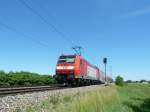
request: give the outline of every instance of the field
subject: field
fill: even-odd
[[[146,84],[128,84],[122,87],[116,86],[108,86],[100,88],[98,88],[94,91],[86,93],[79,93],[75,95],[65,96],[57,96],[59,95],[52,96],[48,99],[45,101],[38,104],[31,105],[26,108],[25,111],[30,112],[150,112],[150,85]],[[22,111],[20,109],[16,109],[16,112]]]

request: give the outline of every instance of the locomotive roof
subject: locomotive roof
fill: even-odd
[[[68,56],[66,57],[77,56],[75,54],[73,55],[65,55],[63,54],[59,57],[61,57],[65,56],[63,57]]]
[[[85,59],[80,55],[75,54],[71,55],[65,55],[63,54],[59,57],[70,57],[81,56],[82,59],[86,61],[89,65],[97,69],[100,69],[98,67],[90,63],[88,63],[90,62]]]

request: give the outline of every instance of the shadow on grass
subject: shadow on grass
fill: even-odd
[[[133,112],[150,112],[150,98],[148,99],[138,99],[140,98],[136,99],[137,100],[143,101],[141,102],[143,103],[139,104],[136,105],[130,102],[124,102],[124,104],[130,108],[132,108]]]

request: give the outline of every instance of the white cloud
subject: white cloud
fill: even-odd
[[[121,15],[120,17],[126,18],[130,17],[134,17],[144,15],[150,13],[150,6],[139,10],[132,11],[126,14]]]

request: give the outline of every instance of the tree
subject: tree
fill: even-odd
[[[133,81],[129,80],[127,80],[126,83],[133,83]]]
[[[117,76],[115,82],[116,85],[123,86],[124,85],[124,81],[123,77],[119,76]]]
[[[15,86],[36,86],[41,85],[39,86],[45,85],[49,85],[55,83],[53,78],[51,77],[53,76],[47,75],[42,75],[35,73],[27,72],[23,71],[19,72],[12,72],[12,71],[8,73],[4,73],[6,72],[0,70],[0,87]]]
[[[147,81],[143,79],[144,80],[140,80],[140,83],[147,82]]]

